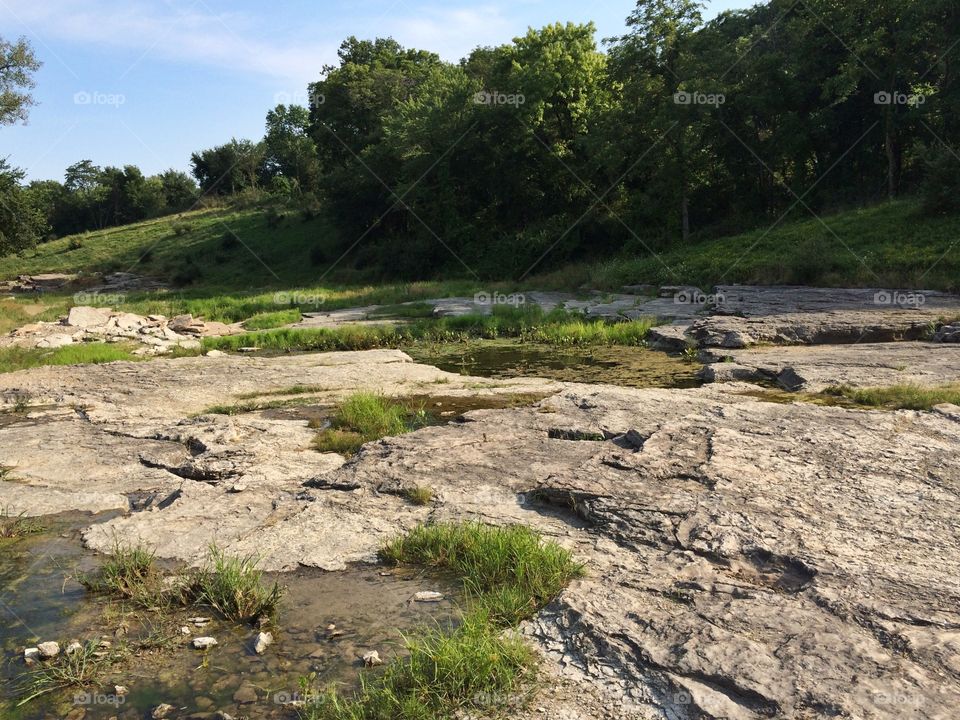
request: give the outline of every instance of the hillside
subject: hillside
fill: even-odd
[[[915,201],[900,201],[782,225],[771,231],[766,229],[672,248],[654,257],[642,249],[637,255],[575,265],[530,279],[525,286],[573,290],[584,285],[609,290],[636,283],[691,283],[705,288],[718,283],[894,287],[957,290],[960,286],[960,216],[924,216]],[[249,208],[245,210],[207,210],[58,239],[17,255],[0,258],[0,278],[47,272],[130,272],[155,278],[194,297],[282,288],[308,288],[369,282],[384,274],[381,268],[355,269],[350,254],[328,273],[345,248],[322,217],[304,221],[297,213]],[[430,289],[442,293],[442,283]]]

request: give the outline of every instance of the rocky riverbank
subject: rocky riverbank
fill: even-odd
[[[230,553],[258,553],[267,569],[319,568],[332,571],[372,559],[380,542],[423,521],[465,519],[531,525],[571,549],[590,571],[524,630],[544,658],[546,686],[527,711],[536,718],[949,718],[960,699],[960,541],[960,408],[945,404],[926,412],[866,410],[762,401],[745,379],[813,390],[839,383],[865,387],[901,381],[936,385],[960,379],[960,346],[927,342],[716,350],[710,384],[692,389],[637,389],[531,379],[485,380],[440,371],[394,350],[273,357],[223,356],[79,367],[47,367],[0,376],[0,394],[9,411],[0,424],[0,464],[14,468],[0,485],[0,505],[37,515],[69,510],[123,510],[123,514],[84,532],[88,546],[108,553],[116,540],[147,542],[163,557],[199,562],[211,540]],[[210,406],[286,393],[300,385],[302,398],[322,407],[360,388],[398,396],[531,394],[544,398],[527,406],[469,412],[457,420],[368,444],[351,460],[310,449],[313,432],[302,417],[258,409],[231,415],[209,413]],[[431,504],[417,507],[406,500],[405,490],[424,484],[434,490]]]

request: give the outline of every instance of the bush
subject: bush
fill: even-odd
[[[171,228],[175,236],[180,237],[190,233],[193,229],[193,225],[182,220],[176,220],[171,223]]]
[[[80,236],[75,236],[70,238],[67,247],[68,251],[72,251],[80,249],[83,247],[83,240]]]
[[[239,236],[232,230],[227,230],[223,235],[221,241],[221,248],[226,250],[229,249],[234,249],[240,246],[241,242]]]
[[[271,229],[276,229],[280,227],[286,219],[286,215],[278,210],[274,207],[270,207],[266,212],[265,216],[267,227]]]

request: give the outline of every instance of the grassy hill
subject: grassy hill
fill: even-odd
[[[0,258],[0,278],[44,272],[133,272],[169,283],[174,290],[128,296],[123,306],[135,312],[190,313],[224,321],[239,321],[258,315],[255,326],[274,327],[298,311],[373,303],[392,303],[429,297],[487,291],[541,288],[574,290],[585,286],[610,291],[632,283],[691,283],[706,289],[717,283],[802,284],[829,286],[865,286],[960,290],[960,216],[924,217],[915,201],[901,201],[782,225],[770,231],[764,230],[672,248],[654,257],[650,253],[569,267],[527,280],[520,289],[515,281],[481,282],[471,278],[431,282],[371,284],[362,281],[372,276],[350,267],[349,256],[333,273],[325,274],[339,255],[335,233],[323,218],[306,220],[292,212],[278,215],[277,210],[205,210],[59,239],[18,255]],[[68,306],[72,299],[65,294],[56,305]]]

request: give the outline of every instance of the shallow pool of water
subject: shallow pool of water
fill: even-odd
[[[606,346],[564,347],[503,341],[481,341],[468,343],[441,345],[421,344],[404,349],[415,361],[436,366],[445,371],[490,378],[540,377],[562,381],[620,385],[631,387],[660,387],[675,388],[698,387],[702,382],[696,377],[700,366],[675,356],[641,347]]]
[[[191,607],[164,614],[147,611],[130,612],[113,602],[90,596],[75,579],[78,572],[95,570],[102,558],[82,547],[79,530],[106,517],[75,514],[43,519],[47,531],[0,544],[0,644],[4,660],[0,674],[0,718],[14,720],[80,719],[87,720],[141,720],[162,702],[175,706],[177,719],[221,710],[235,717],[258,719],[296,718],[296,713],[285,702],[294,697],[301,677],[312,677],[316,686],[336,684],[354,688],[363,669],[362,654],[375,649],[386,662],[401,651],[399,631],[427,625],[451,625],[457,614],[450,598],[437,603],[413,603],[413,595],[420,590],[439,590],[452,599],[458,593],[445,579],[413,571],[364,566],[334,574],[307,569],[275,576],[287,589],[282,612],[273,633],[276,641],[260,656],[251,649],[258,629],[216,619],[214,612]],[[54,639],[64,648],[69,641],[107,640],[115,651],[126,647],[129,657],[104,671],[96,684],[64,690],[15,707],[24,694],[30,670],[23,661],[23,648]],[[214,636],[219,644],[207,653],[190,648],[190,637]],[[199,615],[212,620],[200,628],[188,619]],[[126,686],[130,693],[118,697],[114,685]],[[181,635],[182,626],[187,626],[192,636]]]

